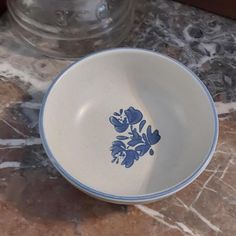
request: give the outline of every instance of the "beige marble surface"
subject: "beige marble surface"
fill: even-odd
[[[53,77],[71,62],[65,61],[60,61],[44,57],[32,50],[27,48],[14,38],[7,20],[3,19],[0,23],[0,160],[0,236],[40,236],[44,235],[53,236],[91,236],[95,235],[104,236],[114,235],[118,236],[133,235],[167,236],[198,235],[236,236],[236,121],[235,102],[230,100],[225,103],[224,96],[215,96],[220,119],[220,132],[219,141],[215,155],[207,168],[201,176],[185,189],[172,196],[158,202],[146,205],[126,206],[115,205],[96,200],[84,194],[65,181],[52,166],[44,152],[38,132],[38,115],[42,98]],[[221,93],[228,94],[233,98],[235,81],[232,75],[232,89],[221,87]],[[161,51],[178,59],[178,53],[172,48]],[[197,65],[204,69],[204,73],[210,70],[209,62],[205,57],[203,65]],[[228,73],[227,68],[222,68],[224,75]],[[220,60],[223,64],[224,56]],[[131,37],[135,36],[137,31]]]

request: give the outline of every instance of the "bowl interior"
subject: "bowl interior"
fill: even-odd
[[[201,166],[208,156],[214,143],[215,123],[214,110],[207,94],[193,74],[179,64],[166,57],[145,51],[131,50],[117,50],[105,52],[88,57],[71,67],[59,77],[52,87],[45,103],[42,118],[42,127],[45,140],[51,153],[58,163],[64,169],[66,173],[85,185],[98,191],[109,194],[123,196],[139,196],[159,192],[174,186],[188,177]],[[129,153],[130,159],[122,166],[122,161],[127,154],[127,150],[136,150],[137,145],[133,147],[127,144],[135,135],[131,132],[135,129],[142,139],[141,144],[148,144],[141,149],[145,154],[137,156],[133,153]],[[150,143],[157,128],[161,137],[159,142],[152,145]],[[119,142],[114,145],[114,141],[119,141],[116,136],[126,136],[127,140],[121,140],[125,147]],[[140,112],[146,123],[140,132]],[[111,148],[118,147],[117,154],[112,157]],[[147,131],[150,137],[146,143],[142,138],[144,133],[148,137]],[[125,116],[128,120],[129,128],[125,127]],[[114,156],[118,156],[124,154],[118,158],[114,160]],[[119,132],[126,128],[126,132]],[[113,112],[118,112],[116,117]],[[126,152],[120,151],[126,148]],[[119,123],[113,117],[117,118]]]

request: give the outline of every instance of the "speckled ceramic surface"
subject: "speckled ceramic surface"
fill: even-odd
[[[220,120],[220,126],[219,139],[215,155],[207,168],[196,180],[185,189],[170,197],[148,205],[120,206],[100,201],[90,197],[75,188],[62,177],[51,164],[44,151],[39,138],[38,125],[39,110],[43,96],[54,77],[71,62],[48,59],[23,46],[11,33],[11,28],[5,18],[0,20],[0,85],[1,91],[0,98],[0,210],[1,214],[0,227],[1,236],[40,236],[44,235],[81,236],[92,236],[96,235],[105,236],[115,235],[120,236],[155,236],[186,236],[193,235],[210,236],[231,236],[236,234],[236,226],[235,222],[236,214],[236,111],[235,65],[236,51],[235,47],[236,29],[236,22],[171,1],[163,0],[146,0],[141,1],[137,10],[134,29],[124,46],[141,47],[162,53],[179,60],[196,73],[207,86],[214,99]],[[207,45],[213,45],[213,50],[210,54],[197,48]],[[190,28],[201,33],[196,35],[191,33]],[[188,32],[187,36],[183,33],[188,26]]]

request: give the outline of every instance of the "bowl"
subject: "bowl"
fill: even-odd
[[[147,203],[166,197],[184,188],[200,175],[210,161],[216,147],[218,135],[218,120],[216,110],[212,98],[204,84],[189,70],[185,66],[170,58],[157,53],[140,49],[127,49],[108,50],[91,55],[73,64],[57,77],[46,94],[41,108],[39,125],[42,142],[48,156],[54,165],[63,176],[75,186],[91,196],[114,203],[126,204]]]

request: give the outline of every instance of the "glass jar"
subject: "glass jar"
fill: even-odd
[[[77,58],[91,52],[104,48],[109,48],[118,45],[127,35],[130,29],[133,20],[134,6],[135,0],[8,0],[8,6],[13,27],[13,31],[22,39],[30,45],[36,48],[46,55],[62,58]]]

